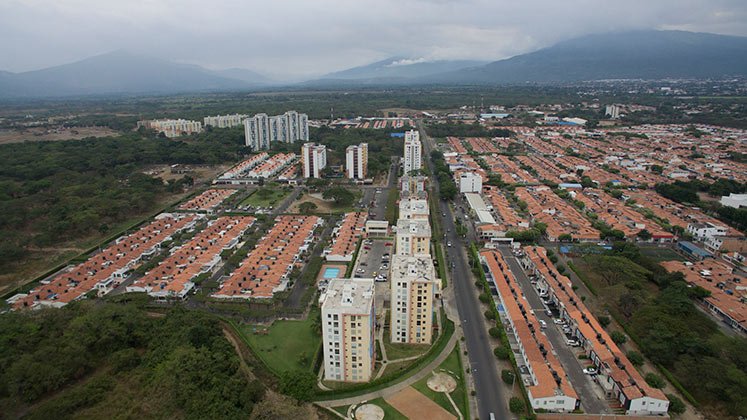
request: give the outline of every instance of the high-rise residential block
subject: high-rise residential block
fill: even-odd
[[[396,255],[422,255],[429,256],[430,252],[431,230],[429,222],[427,218],[404,219],[400,218],[397,223],[396,246]]]
[[[137,128],[143,127],[154,130],[165,135],[166,137],[171,138],[189,134],[198,133],[202,131],[202,123],[195,121],[180,119],[166,119],[164,120],[153,120],[137,121]]]
[[[318,145],[314,143],[305,143],[302,147],[301,154],[303,170],[303,178],[321,178],[322,174],[322,170],[326,167],[327,160],[326,159],[326,147],[323,145]]]
[[[254,150],[269,149],[271,142],[293,143],[297,141],[308,141],[309,137],[308,126],[308,115],[292,111],[288,111],[282,115],[272,116],[267,116],[267,114],[261,113],[244,120],[245,134],[245,144]]]
[[[404,174],[409,175],[414,170],[420,170],[422,167],[422,146],[420,139],[419,132],[416,130],[410,130],[405,133],[404,152]]]
[[[243,121],[249,116],[242,114],[230,114],[232,115],[227,115],[209,116],[204,118],[204,126],[212,126],[218,128],[226,128],[239,126],[243,124]]]
[[[392,342],[414,344],[431,344],[432,335],[435,293],[438,286],[434,266],[429,256],[393,255],[391,263],[390,277],[391,285],[391,313],[390,326]]]
[[[368,159],[368,147],[367,143],[360,143],[362,144],[348,146],[346,150],[346,174],[348,179],[365,179],[367,175]]]
[[[324,359],[325,380],[352,382],[366,382],[372,378],[375,360],[375,324],[374,279],[331,279],[326,290],[320,297],[322,333]]]

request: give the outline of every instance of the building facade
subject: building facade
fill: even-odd
[[[437,284],[435,269],[430,256],[393,255],[391,265],[391,317],[390,321],[392,342],[414,344],[430,344],[432,339],[434,303]]]
[[[375,358],[375,324],[374,279],[331,279],[327,289],[320,297],[325,380],[333,381],[356,382],[367,382],[372,378]]]
[[[308,115],[293,111],[289,111],[281,115],[271,116],[261,113],[244,120],[245,136],[245,145],[256,151],[270,148],[271,142],[293,143],[297,141],[308,141],[309,137],[308,126]]]
[[[404,152],[404,174],[409,175],[414,170],[420,170],[422,167],[422,145],[420,141],[418,130],[410,130],[405,133]]]
[[[154,130],[165,135],[167,138],[172,138],[195,133],[198,133],[202,131],[202,125],[199,121],[195,121],[180,119],[168,119],[164,120],[153,120],[137,121],[137,128],[143,127]]]
[[[471,172],[467,172],[461,174],[459,178],[459,183],[460,193],[480,193],[482,190],[482,177],[477,173]]]
[[[326,167],[326,146],[313,143],[305,143],[302,147],[301,153],[303,172],[303,178],[321,178],[322,174],[322,170]]]
[[[232,114],[230,115],[209,116],[204,118],[204,127],[211,126],[218,128],[225,128],[234,127],[242,125],[244,120],[248,117],[248,115],[240,114]]]
[[[396,255],[411,255],[409,256],[417,255],[430,256],[430,251],[431,229],[427,218],[423,219],[399,219],[397,224],[396,245]]]
[[[362,143],[356,146],[352,145],[347,147],[346,152],[346,176],[350,179],[365,179],[367,175],[368,151],[368,147],[367,143]]]

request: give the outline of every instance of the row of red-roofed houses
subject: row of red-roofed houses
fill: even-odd
[[[107,294],[119,285],[131,271],[140,266],[143,261],[159,252],[163,243],[170,240],[175,233],[193,228],[197,221],[203,216],[188,214],[164,214],[159,215],[147,225],[130,234],[119,238],[102,250],[92,255],[84,262],[64,270],[43,281],[27,293],[16,294],[7,301],[15,309],[51,307],[61,307],[94,291],[100,296]]]

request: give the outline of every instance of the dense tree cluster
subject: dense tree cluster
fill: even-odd
[[[23,257],[25,247],[42,247],[96,233],[107,234],[111,226],[138,214],[151,211],[162,196],[171,192],[177,192],[194,181],[187,176],[178,181],[166,183],[142,172],[145,164],[211,164],[236,160],[244,152],[242,131],[231,129],[203,133],[183,141],[144,136],[138,132],[117,137],[58,142],[35,142],[0,145],[0,220],[0,234],[4,239],[0,245],[0,266]]]
[[[510,137],[513,133],[511,130],[498,128],[492,129],[488,129],[477,122],[471,124],[467,124],[462,122],[450,123],[436,124],[429,125],[427,130],[430,136],[440,138],[449,136],[460,137]]]
[[[230,343],[226,340],[216,319],[204,314],[176,309],[159,318],[148,317],[144,311],[132,305],[102,304],[88,303],[70,305],[60,310],[5,314],[0,320],[0,407],[5,414],[30,410],[31,418],[66,418],[82,412],[100,418],[104,413],[111,417],[174,418],[246,418],[255,403],[262,399],[265,389],[259,382],[249,380],[239,367],[239,359]]]
[[[436,150],[431,152],[431,158],[434,168],[435,176],[439,183],[440,187],[439,192],[442,199],[447,200],[451,200],[455,198],[458,192],[456,185],[453,179],[451,171],[445,161],[442,153]]]
[[[731,226],[741,230],[747,229],[747,209],[739,209],[723,206],[714,201],[701,201],[698,195],[699,192],[705,192],[712,196],[718,197],[723,196],[727,196],[732,193],[737,193],[739,194],[747,192],[747,183],[742,183],[724,178],[716,179],[713,183],[709,183],[699,180],[695,180],[687,182],[681,181],[677,181],[671,184],[656,184],[656,191],[665,197],[677,202],[696,205],[711,213]]]

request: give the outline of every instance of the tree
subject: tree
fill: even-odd
[[[489,330],[489,335],[494,338],[499,338],[501,335],[501,331],[499,328],[495,327],[491,327]]]
[[[504,360],[508,360],[510,356],[510,352],[507,348],[502,346],[499,346],[494,349],[494,355],[499,359]]]
[[[511,397],[509,401],[509,408],[512,413],[517,414],[525,410],[525,405],[524,401],[520,398],[516,397]]]
[[[565,233],[560,235],[559,235],[557,239],[561,242],[571,242],[573,239],[571,234]]]
[[[641,353],[636,351],[630,350],[627,354],[628,360],[635,366],[642,366],[644,362],[644,359]]]
[[[621,345],[627,342],[627,338],[625,334],[619,331],[613,331],[609,334],[611,338],[616,344]]]
[[[515,375],[513,371],[507,369],[503,369],[501,373],[502,380],[507,384],[512,385],[515,379]]]
[[[306,419],[315,420],[319,418],[315,410],[309,404],[299,405],[289,397],[272,392],[268,392],[262,400],[256,405],[249,418],[253,420],[299,419]]]
[[[602,327],[605,328],[609,325],[611,321],[609,316],[603,315],[598,317],[597,318],[597,319]]]
[[[318,207],[314,202],[309,201],[305,202],[304,202],[299,205],[299,209],[300,213],[305,215],[309,215],[315,212],[318,208]]]
[[[337,206],[347,206],[351,204],[355,200],[355,196],[352,192],[345,188],[341,187],[333,187],[324,191],[323,195],[322,195],[324,199],[332,199]]]
[[[683,401],[677,396],[673,394],[665,394],[670,403],[668,409],[668,413],[673,416],[676,416],[682,414],[686,411],[686,407]]]
[[[648,230],[644,229],[640,231],[637,236],[638,238],[644,241],[647,241],[651,239],[652,237],[652,235]]]
[[[652,387],[660,389],[665,387],[666,384],[664,380],[659,376],[653,373],[647,373],[644,378],[648,385],[652,386]]]
[[[313,396],[314,391],[314,387],[316,383],[316,377],[312,372],[303,370],[296,370],[283,373],[280,379],[280,391],[284,394],[288,395],[300,401],[310,401]]]

